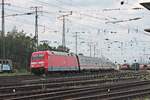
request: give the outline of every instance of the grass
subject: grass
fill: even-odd
[[[140,98],[140,96],[133,99],[128,99],[131,100],[150,100],[150,96],[148,95],[146,96],[141,96]]]
[[[25,75],[31,75],[31,73],[25,69],[20,69],[22,70],[15,70],[15,71],[11,73],[10,71],[10,73],[6,72],[0,73],[0,76],[12,76]]]
[[[12,76],[25,75],[30,75],[30,73],[0,73],[0,76]]]

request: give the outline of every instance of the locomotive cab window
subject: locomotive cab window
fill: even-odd
[[[44,59],[44,54],[37,54],[32,56],[32,60],[40,60]]]

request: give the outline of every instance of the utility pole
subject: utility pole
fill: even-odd
[[[94,58],[96,55],[96,45],[94,43]]]
[[[92,47],[90,43],[89,47],[90,45],[90,57],[92,57],[91,50],[92,52]]]
[[[78,39],[77,40],[78,37],[78,32],[75,32],[75,37],[76,43],[75,41],[76,47],[76,56],[78,52],[77,49],[78,51],[78,45],[77,47],[78,43],[78,40],[77,42]]]
[[[3,57],[1,58],[5,59],[6,58],[5,51],[5,5],[11,5],[9,4],[4,2],[4,0],[2,0],[1,4],[2,8],[2,12],[1,19],[2,17],[1,27],[2,27],[1,31],[2,45],[2,55]]]
[[[72,15],[72,11],[69,11],[69,14],[66,14],[59,17],[57,18],[62,18],[63,23],[63,27],[62,32],[63,33],[62,36],[62,45],[64,51],[66,46],[65,34],[65,30],[66,22],[65,18],[69,16],[70,15]],[[59,12],[63,13],[67,13],[64,11],[59,11]]]
[[[92,46],[90,42],[88,45],[90,48],[89,49],[90,53],[90,57],[92,57]]]
[[[5,15],[4,8],[4,0],[2,0],[2,26],[1,24],[2,28],[2,36],[1,34],[2,38],[2,49],[3,59],[5,59],[5,22],[4,13]]]
[[[121,43],[121,48],[120,46],[121,52],[122,57],[123,55],[123,42],[119,42]]]
[[[75,48],[76,56],[78,53],[78,33],[86,33],[84,32],[75,32]]]
[[[43,7],[39,6],[34,6],[36,7],[31,7],[31,9],[35,10],[35,39],[36,51],[38,51],[38,19],[39,17],[38,12],[43,12],[38,10]]]
[[[65,15],[62,16],[63,20],[63,31],[62,38],[62,42],[63,50],[66,46],[65,39]]]

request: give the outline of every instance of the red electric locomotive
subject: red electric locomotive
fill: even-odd
[[[67,71],[72,72],[70,71],[75,71],[96,70],[111,70],[116,68],[115,64],[114,64],[109,60],[104,57],[99,58],[97,57],[90,57],[79,55],[79,56],[72,54],[63,52],[47,51],[37,51],[39,52],[34,52],[32,53],[31,62],[31,71],[34,73],[41,74],[49,72],[62,72]]]
[[[32,53],[31,62],[31,71],[34,73],[40,73],[40,74],[48,72],[65,71],[78,71],[79,69],[78,65],[79,66],[76,56],[76,55],[71,54],[62,52],[46,51],[40,51]]]

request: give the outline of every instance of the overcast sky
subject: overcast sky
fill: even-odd
[[[39,12],[39,42],[42,40],[48,40],[51,46],[56,46],[61,44],[62,34],[62,21],[60,17],[65,14],[68,14],[71,10],[73,13],[66,18],[66,45],[70,48],[72,52],[75,52],[75,40],[74,33],[78,31],[78,53],[82,53],[88,56],[90,55],[90,44],[92,48],[92,56],[94,56],[94,45],[96,45],[95,53],[97,57],[103,55],[109,58],[113,61],[121,62],[122,63],[124,59],[132,59],[127,62],[132,62],[136,59],[139,62],[147,61],[150,53],[150,34],[143,31],[146,28],[150,28],[150,23],[149,19],[150,15],[150,12],[139,4],[141,2],[150,2],[150,0],[10,0],[5,0],[6,3],[10,3],[10,6],[5,5],[5,15],[20,14],[26,13],[34,11],[31,7],[40,6],[39,11],[43,11],[43,13]],[[6,31],[10,31],[15,27],[19,30],[23,30],[28,33],[28,35],[34,36],[34,20],[35,15],[25,15],[23,16],[15,16],[6,17]],[[120,4],[123,1],[123,5]],[[137,18],[139,20],[133,20]],[[139,8],[141,9],[134,9]],[[143,59],[146,58],[147,60]]]

